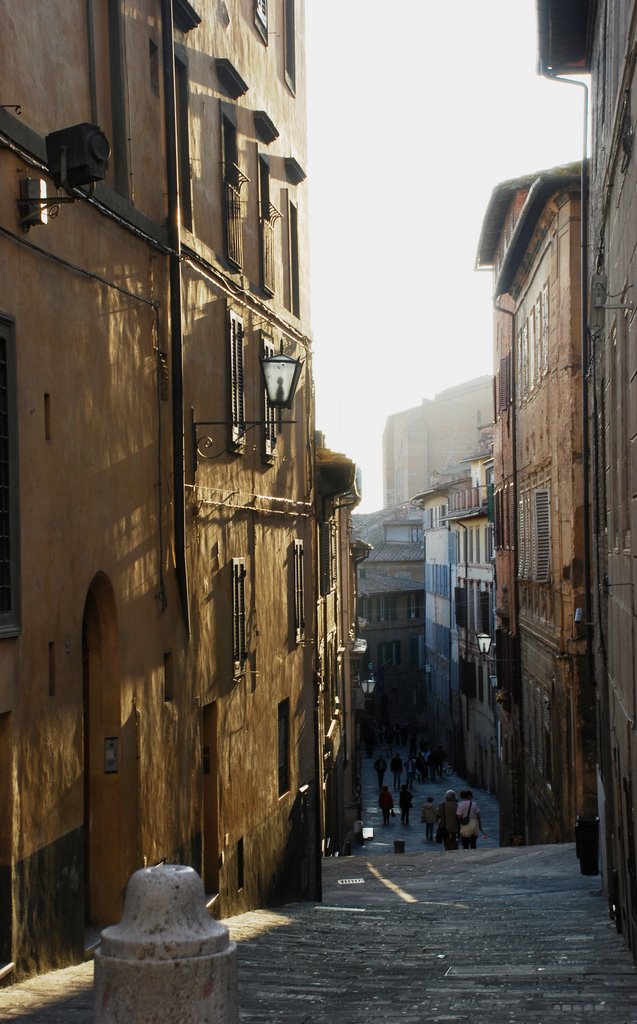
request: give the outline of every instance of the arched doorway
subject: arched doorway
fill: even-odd
[[[121,689],[119,669],[117,613],[113,588],[105,575],[99,573],[91,583],[85,603],[82,629],[84,769],[84,845],[85,923],[100,926],[118,921],[121,915],[122,896],[125,880],[122,876],[121,807],[122,774],[121,767]]]

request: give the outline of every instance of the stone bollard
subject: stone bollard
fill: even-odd
[[[192,868],[177,864],[137,870],[129,881],[121,923],[103,930],[100,947],[95,956],[94,1024],[143,1024],[158,1021],[171,1024],[238,1024],[238,996],[236,944],[228,940],[228,928],[208,916],[202,880]]]

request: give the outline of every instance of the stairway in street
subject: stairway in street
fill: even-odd
[[[440,799],[447,788],[464,788],[463,780],[449,775],[434,783],[415,783],[413,824],[402,826],[398,817],[385,827],[377,809],[378,783],[369,762],[363,766],[363,821],[374,837],[353,848],[354,855],[323,860],[323,901],[244,913],[225,922],[238,946],[240,1024],[543,1024],[579,1021],[601,1024],[637,1024],[637,968],[609,916],[600,876],[581,875],[574,845],[499,848],[497,844],[497,800],[490,794],[472,790],[481,808],[487,839],[481,838],[477,850],[448,851],[426,840],[418,811],[427,792]],[[0,991],[0,1020],[34,1024],[92,1024],[92,967],[91,963],[48,974]],[[394,838],[405,839],[405,853],[394,853]]]

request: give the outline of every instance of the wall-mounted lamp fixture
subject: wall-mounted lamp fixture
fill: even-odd
[[[490,635],[485,633],[476,633],[476,639],[480,655],[484,657],[488,656],[492,643],[492,639]]]
[[[73,190],[87,186],[92,190],[96,182],[105,179],[108,169],[108,158],[110,154],[110,145],[107,138],[98,126],[86,123],[82,123],[48,134],[45,139],[49,172],[57,189],[63,188],[65,195],[47,196],[46,182],[43,178],[26,176],[20,180],[20,196],[18,200],[19,223],[26,232],[35,225],[46,225],[50,216],[54,217],[60,204],[76,202],[79,197]]]
[[[375,688],[376,680],[372,673],[367,679],[361,679],[360,685],[362,690],[365,697],[371,696]]]
[[[294,358],[281,353],[263,357],[260,361],[267,398],[270,409],[275,410],[291,409],[303,364],[303,360]],[[231,420],[196,421],[193,414],[192,424],[193,436],[193,458],[195,469],[198,459],[213,459],[224,453],[208,454],[209,449],[215,445],[210,435],[198,435],[198,427],[231,425]],[[241,426],[266,426],[266,420],[243,420]],[[295,420],[285,420],[281,423],[291,424]]]

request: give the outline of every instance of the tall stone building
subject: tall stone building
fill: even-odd
[[[165,860],[190,863],[201,872],[216,916],[287,898],[315,897],[320,887],[324,781],[317,771],[321,674],[316,652],[318,535],[308,274],[303,0],[269,4],[261,0],[138,0],[130,5],[104,0],[51,0],[39,21],[30,5],[2,0],[3,94],[0,115],[0,684],[0,972],[13,977],[83,958],[85,928],[117,921],[130,872]],[[292,412],[279,412],[264,390],[260,360],[279,351],[303,364]],[[337,709],[324,704],[328,733]]]
[[[580,165],[546,171],[495,187],[485,218],[478,250],[478,269],[491,267],[494,271],[496,386],[497,403],[494,451],[494,509],[497,589],[496,598],[496,658],[501,736],[502,835],[522,838],[531,843],[573,840],[577,816],[589,814],[595,791],[595,721],[592,682],[587,666],[585,637],[581,628],[586,594],[583,560],[585,510],[582,431],[581,313],[580,292]]]
[[[637,782],[635,620],[635,497],[637,489],[635,414],[637,410],[635,348],[637,274],[634,217],[637,168],[634,140],[637,82],[634,56],[637,43],[636,3],[606,4],[585,0],[577,5],[538,0],[540,72],[548,77],[590,74],[590,93],[585,80],[576,79],[591,115],[590,162],[583,186],[587,194],[582,307],[586,324],[581,341],[584,365],[583,407],[588,421],[584,436],[587,473],[588,542],[584,550],[585,569],[589,582],[582,625],[596,684],[599,741],[596,809],[600,820],[601,863],[610,909],[633,952],[637,956],[637,830],[636,826]]]
[[[443,473],[453,467],[469,452],[477,448],[482,424],[491,422],[492,396],[492,379],[485,376],[442,391],[432,400],[424,399],[420,405],[388,417],[383,435],[384,508],[389,508],[409,501],[412,496],[435,485],[435,473]]]

